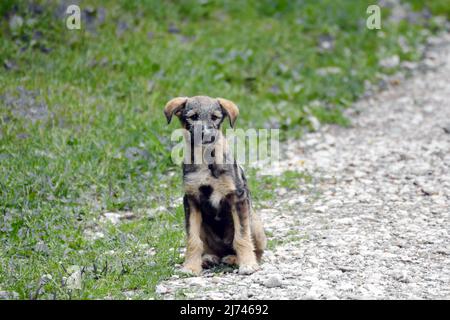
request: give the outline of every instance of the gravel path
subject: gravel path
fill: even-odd
[[[163,299],[173,299],[181,292],[189,299],[394,299],[450,299],[450,101],[450,42],[448,36],[434,39],[434,49],[428,52],[424,63],[431,71],[420,73],[356,104],[348,113],[353,125],[349,128],[326,126],[289,144],[286,159],[279,169],[306,171],[313,175],[313,181],[294,193],[279,190],[278,205],[260,211],[266,228],[282,243],[266,254],[261,270],[250,276],[241,276],[234,273],[216,274],[207,271],[202,277],[180,278],[176,276],[156,287]]]

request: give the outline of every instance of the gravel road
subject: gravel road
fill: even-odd
[[[450,61],[450,37],[446,36],[432,39],[433,49],[428,51],[422,64],[428,71],[416,71],[414,76],[406,80],[393,80],[386,90],[368,97],[349,109],[348,115],[352,122],[351,128],[324,126],[316,132],[305,135],[300,141],[290,141],[285,159],[278,169],[305,171],[313,176],[313,180],[294,193],[279,189],[277,203],[270,208],[260,210],[266,229],[281,243],[272,250],[267,250],[261,270],[249,276],[241,276],[233,272],[221,274],[207,272],[199,277],[181,278],[175,276],[157,286],[157,291],[163,299],[172,299],[182,294],[189,299],[450,299]]]

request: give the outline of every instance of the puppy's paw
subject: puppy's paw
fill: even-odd
[[[228,255],[222,258],[222,263],[229,265],[236,265],[238,264],[237,257],[236,255]]]
[[[193,276],[196,276],[201,274],[202,270],[202,266],[200,265],[194,265],[190,264],[188,265],[184,265],[181,269],[180,271],[183,273]]]
[[[209,268],[220,263],[220,259],[218,256],[210,254],[204,254],[202,257],[202,267],[205,268]]]
[[[241,275],[248,275],[252,274],[261,268],[260,267],[258,264],[244,264],[239,267],[239,269],[238,273]]]

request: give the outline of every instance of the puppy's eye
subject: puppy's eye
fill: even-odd
[[[189,119],[194,121],[198,120],[198,114],[194,114],[190,116],[189,115]]]
[[[215,121],[219,119],[219,117],[215,115],[212,115],[211,118],[212,121]]]

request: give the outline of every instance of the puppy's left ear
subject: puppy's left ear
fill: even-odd
[[[234,125],[234,124],[239,114],[239,110],[237,106],[231,101],[226,99],[221,98],[217,98],[218,101],[221,106],[229,118],[230,124],[230,125],[233,129]]]
[[[180,111],[184,107],[186,103],[188,98],[186,97],[178,97],[170,100],[165,106],[164,111],[168,124],[170,124],[173,114],[175,114]]]

